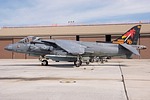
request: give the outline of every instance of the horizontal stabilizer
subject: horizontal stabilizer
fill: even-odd
[[[123,44],[119,44],[134,54],[140,56],[139,52],[133,47],[132,46],[125,43]]]

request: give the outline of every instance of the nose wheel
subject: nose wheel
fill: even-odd
[[[48,61],[47,60],[43,60],[41,64],[43,66],[48,66]]]
[[[39,62],[40,61],[42,66],[48,66],[48,59],[44,57],[46,56],[40,56],[39,58]]]

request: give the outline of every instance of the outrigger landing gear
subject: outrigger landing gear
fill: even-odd
[[[103,57],[99,59],[101,60],[99,61],[102,63],[107,62],[109,61],[106,59],[111,59],[107,57]]]
[[[89,65],[90,62],[86,62],[86,65]]]
[[[103,58],[101,59],[100,60],[102,64],[104,63],[104,59]]]
[[[94,62],[94,58],[95,57],[91,58],[90,57],[89,62],[93,63]]]

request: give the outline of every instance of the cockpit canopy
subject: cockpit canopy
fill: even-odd
[[[41,38],[33,36],[30,36],[26,37],[18,42],[19,43],[29,43],[37,40],[41,40],[39,39]]]

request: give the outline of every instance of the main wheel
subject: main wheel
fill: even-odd
[[[82,61],[80,60],[78,60],[74,62],[74,64],[76,67],[80,67],[82,65]]]
[[[43,66],[47,66],[48,65],[48,61],[47,60],[43,60],[41,64]]]

